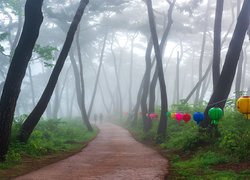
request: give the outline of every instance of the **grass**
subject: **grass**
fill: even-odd
[[[168,122],[167,136],[165,141],[161,144],[157,145],[157,147],[163,155],[167,157],[170,162],[170,173],[168,177],[170,179],[250,179],[250,121],[232,108],[226,108],[224,117],[220,121],[218,127],[220,134],[220,138],[212,138],[209,134],[200,132],[199,128],[193,120],[186,124],[182,121],[179,125],[176,120],[169,119]],[[154,121],[153,128],[147,133],[143,133],[141,120],[139,119],[136,127],[131,127],[129,123],[125,121],[122,122],[123,126],[129,129],[136,139],[144,143],[149,141],[156,146],[155,139],[158,121]],[[173,113],[178,111],[192,113],[196,111],[202,111],[202,106],[194,107],[185,105],[180,107],[176,106],[173,107]]]
[[[41,120],[32,134],[27,144],[23,144],[19,143],[16,139],[19,129],[25,116],[23,116],[15,119],[12,130],[11,142],[8,154],[6,156],[6,160],[4,163],[0,163],[0,179],[8,179],[29,172],[47,165],[65,158],[74,154],[78,152],[87,145],[89,141],[96,137],[98,130],[95,128],[94,132],[88,132],[82,121],[77,119],[73,120],[57,119]]]

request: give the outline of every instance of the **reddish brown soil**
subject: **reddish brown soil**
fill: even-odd
[[[134,180],[152,180],[163,179],[167,173],[167,168],[168,164],[167,160],[160,155],[154,150],[139,143],[133,139],[128,131],[123,129],[122,128],[112,124],[102,124],[99,126],[100,130],[98,137],[79,153],[66,159],[50,165],[26,175],[16,178],[16,180],[89,180],[93,180],[97,179],[108,180],[118,180],[122,179],[127,180],[133,179]]]

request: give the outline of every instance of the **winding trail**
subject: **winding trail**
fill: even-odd
[[[151,180],[164,179],[165,174],[167,174],[167,160],[165,159],[155,151],[149,148],[133,139],[128,131],[116,125],[106,123],[99,126],[100,132],[95,140],[94,140],[85,148],[79,153],[68,158],[35,171],[20,177],[16,178],[16,180],[99,180],[97,179],[106,180]]]

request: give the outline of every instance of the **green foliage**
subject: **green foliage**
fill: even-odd
[[[38,44],[36,44],[33,50],[36,53],[44,60],[44,65],[47,67],[52,67],[54,66],[53,62],[55,54],[56,50],[57,51],[59,50],[55,47],[51,46],[44,46],[44,47]]]
[[[6,161],[0,165],[0,169],[4,169],[17,164],[21,162],[22,156],[27,156],[38,157],[72,149],[77,146],[82,145],[84,141],[85,143],[91,139],[96,135],[97,131],[92,132],[88,132],[86,128],[81,120],[72,120],[52,119],[44,120],[42,118],[33,132],[27,144],[22,144],[17,141],[16,137],[23,122],[26,119],[27,115],[21,115],[23,116],[16,117],[13,124],[12,129],[12,135],[11,140],[10,149],[6,157]]]
[[[235,110],[235,100],[229,100],[227,104],[227,108],[224,109],[224,117],[219,122],[218,127],[219,136],[214,136],[214,133],[209,133],[209,130],[205,129],[205,130],[199,128],[192,119],[187,125],[183,121],[179,124],[176,120],[168,119],[167,139],[159,146],[163,149],[166,149],[171,163],[171,169],[170,178],[174,179],[178,178],[183,179],[235,179],[240,178],[244,179],[250,175],[248,170],[244,170],[235,172],[231,170],[215,170],[214,166],[219,164],[238,163],[244,162],[250,160],[250,121],[248,120],[241,114]],[[130,131],[139,139],[144,140],[155,141],[155,134],[156,136],[158,122],[154,120],[154,126],[149,133],[145,134],[142,130],[142,123],[138,123],[136,127],[129,127]],[[172,106],[171,112],[186,112],[191,114],[197,111],[203,112],[206,106],[206,102],[201,102],[200,104],[195,106],[182,103],[181,104]]]

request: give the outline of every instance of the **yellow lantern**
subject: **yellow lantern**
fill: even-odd
[[[174,119],[175,119],[176,113],[171,113],[171,118]]]
[[[247,119],[250,119],[250,96],[243,96],[239,98],[237,102],[237,108],[240,113],[241,111],[241,113],[246,115]]]

